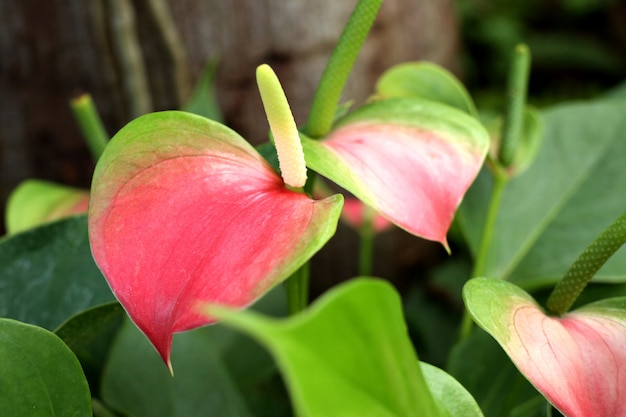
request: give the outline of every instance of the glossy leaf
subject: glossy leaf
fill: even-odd
[[[506,281],[482,278],[476,278],[469,281],[464,290],[464,297],[468,310],[479,325],[492,335],[500,344],[523,374],[567,417],[623,416],[623,399],[626,394],[626,386],[622,383],[626,377],[626,298],[608,299],[587,306],[558,318],[547,316],[530,296],[518,287]]]
[[[89,220],[90,240],[94,257],[118,299],[132,319],[151,341],[168,365],[172,334],[215,322],[197,312],[197,304],[202,301],[245,307],[292,273],[315,253],[334,233],[343,201],[340,195],[317,201],[286,189],[280,177],[250,145],[233,131],[222,125],[192,114],[180,112],[161,112],[147,115],[134,120],[115,135],[99,161],[94,174]]]
[[[0,317],[0,362],[2,366],[0,374],[0,415],[15,417],[48,417],[61,416],[92,417],[90,390],[80,365],[73,353],[59,338],[52,333],[39,327]]]
[[[6,227],[9,234],[17,233],[32,228],[36,226],[76,214],[87,213],[89,195],[88,191],[46,181],[30,179],[22,182],[9,196],[6,209]]]
[[[408,417],[413,416],[481,416],[478,407],[465,390],[442,371],[428,367],[423,372],[410,342],[402,315],[400,298],[391,285],[383,281],[370,279],[357,279],[330,290],[307,311],[288,320],[271,319],[248,311],[236,311],[214,306],[206,307],[209,313],[220,317],[226,325],[234,327],[255,338],[271,351],[285,377],[297,415],[327,417],[353,415]]]
[[[88,240],[86,215],[69,218],[14,235],[0,239],[0,316],[11,318],[43,327],[49,330],[54,330],[73,315],[91,307],[113,300],[113,296],[105,280],[92,259]]]
[[[586,246],[626,208],[626,197],[623,192],[626,181],[623,158],[626,153],[626,120],[623,116],[626,111],[626,103],[617,101],[598,101],[557,106],[542,114],[544,129],[542,143],[533,163],[523,174],[511,181],[505,190],[484,275],[511,280],[527,289],[554,283],[562,276]],[[477,250],[489,198],[492,180],[490,175],[485,169],[467,194],[458,217],[473,252]],[[626,248],[621,248],[596,275],[595,281],[623,282],[626,278]]]
[[[416,235],[447,245],[446,234],[461,199],[482,165],[489,143],[488,135],[482,126],[474,119],[461,111],[429,101],[405,98],[379,101],[363,107],[341,120],[330,135],[322,141],[315,141],[304,138],[303,145],[308,166],[343,187],[398,226]]]
[[[118,330],[125,315],[123,308],[116,301],[90,308],[71,317],[54,332],[72,350],[79,360],[93,391],[99,382],[104,364],[108,356],[110,347],[114,336]]]
[[[385,71],[378,81],[376,87],[377,94],[383,98],[398,97],[412,97],[431,100],[457,108],[473,116],[479,115],[471,97],[463,85],[454,75],[444,68],[434,63],[423,61],[421,62],[409,62],[396,65]]]

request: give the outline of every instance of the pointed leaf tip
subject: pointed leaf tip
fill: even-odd
[[[194,115],[180,112],[163,112],[140,117],[122,129],[109,144],[98,164],[94,175],[89,220],[90,241],[94,257],[116,296],[137,326],[146,334],[168,365],[172,334],[215,322],[196,312],[197,303],[201,301],[217,303],[240,308],[247,306],[294,271],[317,251],[334,233],[342,205],[341,195],[315,201],[302,194],[287,190],[280,178],[247,142],[225,126]]]

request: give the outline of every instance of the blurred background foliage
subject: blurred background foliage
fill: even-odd
[[[532,70],[529,88],[530,102],[536,105],[546,105],[565,100],[591,98],[623,82],[626,71],[626,2],[614,0],[455,0],[461,28],[461,42],[462,76],[478,103],[479,107],[499,106],[503,98],[502,93],[512,49],[519,42],[527,43],[532,53]]]

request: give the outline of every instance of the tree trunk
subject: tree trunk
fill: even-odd
[[[3,0],[0,4],[0,200],[4,202],[8,194],[22,179],[36,177],[88,188],[93,166],[68,105],[69,99],[79,92],[90,92],[111,135],[132,118],[149,111],[180,108],[209,58],[218,58],[217,95],[227,124],[255,144],[266,140],[268,128],[255,83],[255,68],[262,63],[269,63],[281,78],[298,123],[304,122],[319,76],[357,0],[206,0]],[[371,93],[375,79],[389,66],[407,60],[430,60],[456,70],[457,26],[451,0],[386,0],[350,78],[343,99],[361,102]]]

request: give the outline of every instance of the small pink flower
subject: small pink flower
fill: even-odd
[[[374,233],[379,233],[390,228],[393,224],[388,220],[368,207],[358,199],[351,197],[345,198],[341,218],[348,224],[355,229],[361,228],[366,219],[367,216],[374,216],[371,220]],[[368,211],[372,211],[369,214]]]

